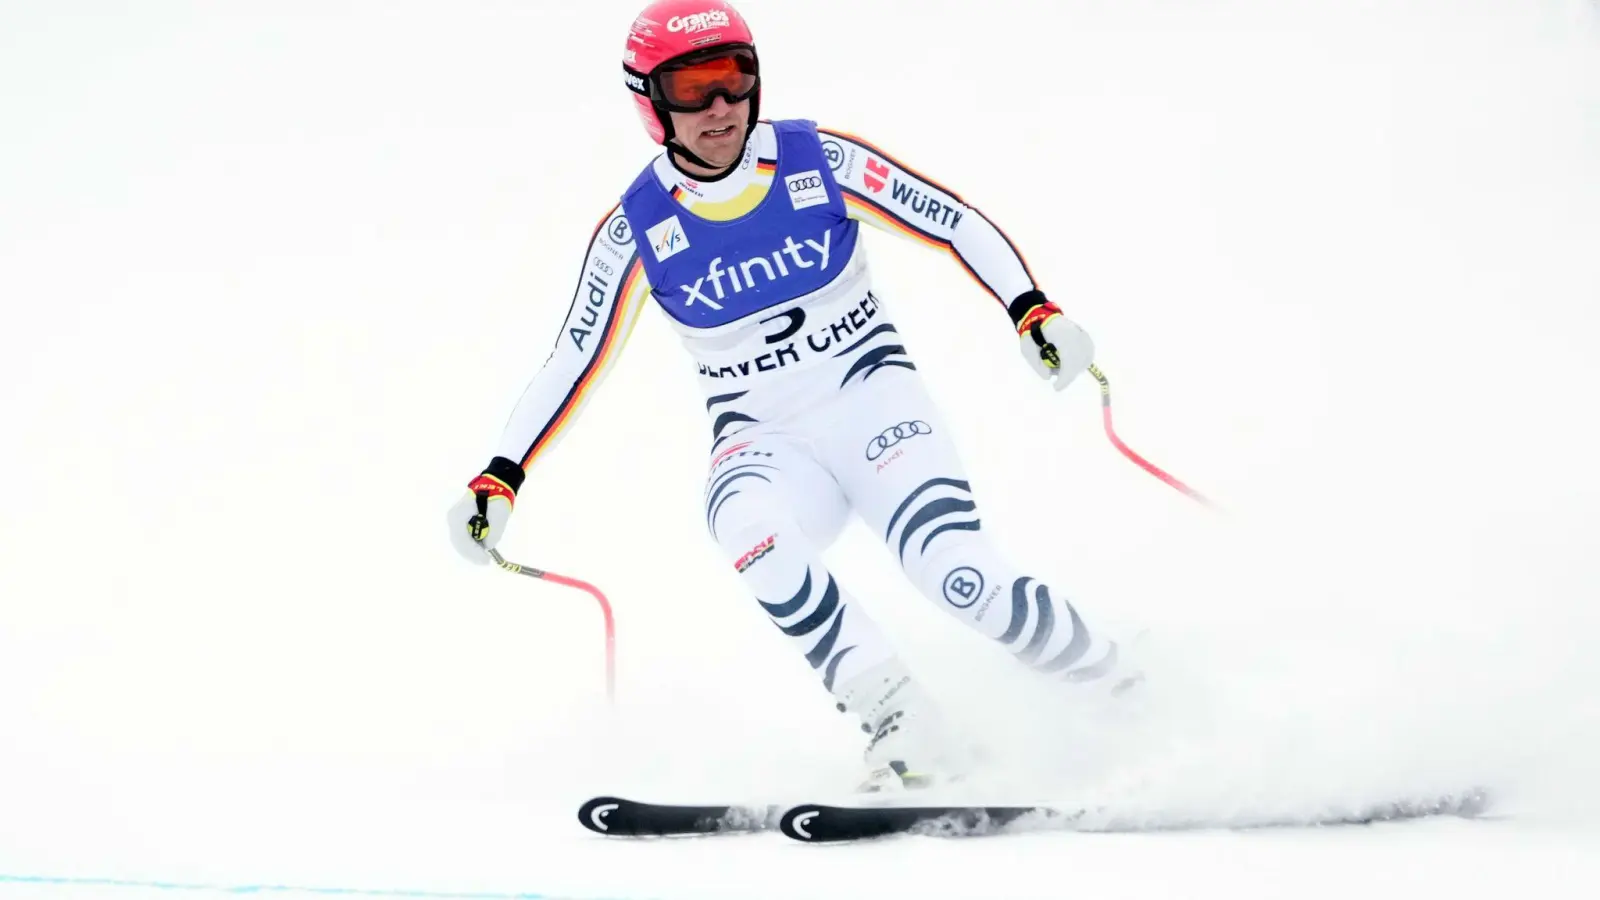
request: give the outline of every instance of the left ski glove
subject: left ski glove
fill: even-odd
[[[1018,331],[1024,358],[1041,378],[1053,380],[1056,391],[1063,390],[1081,373],[1087,370],[1094,360],[1094,342],[1079,325],[1069,319],[1039,291],[1034,290],[1021,295],[1008,307]]]
[[[516,493],[526,476],[521,466],[509,459],[497,456],[467,487],[467,493],[450,508],[447,516],[452,544],[463,557],[476,564],[488,564],[490,560],[485,550],[493,548],[504,533],[514,505]]]

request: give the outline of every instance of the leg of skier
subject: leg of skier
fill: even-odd
[[[1046,677],[1062,680],[1064,689],[1118,694],[1140,678],[1119,660],[1118,645],[1091,631],[1065,595],[1008,559],[981,528],[981,520],[969,481],[937,408],[918,375],[909,370],[885,369],[840,397],[828,420],[815,424],[819,452],[856,511],[884,541],[909,578],[924,595],[974,629],[1005,646],[1021,661]]]
[[[836,538],[851,514],[839,484],[818,463],[808,442],[761,425],[724,438],[714,450],[705,493],[706,525],[760,605],[819,675],[825,688],[834,694],[840,709],[863,709],[863,729],[875,735],[878,710],[914,692],[891,645],[824,565],[820,555]]]

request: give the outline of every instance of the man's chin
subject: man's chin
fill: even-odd
[[[714,139],[704,138],[698,142],[702,148],[697,152],[700,156],[717,167],[731,166],[739,160],[743,151],[745,140],[745,132],[736,130],[723,137]]]

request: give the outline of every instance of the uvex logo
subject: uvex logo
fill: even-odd
[[[647,88],[644,79],[637,75],[625,71],[625,84],[632,90],[637,93],[647,93]]]

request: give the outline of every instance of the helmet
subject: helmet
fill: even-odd
[[[673,128],[661,87],[661,74],[679,64],[701,58],[747,50],[740,66],[756,77],[750,89],[750,128],[755,124],[759,102],[759,82],[753,37],[742,15],[724,0],[654,0],[634,19],[623,53],[624,80],[633,94],[636,109],[653,142],[665,145],[673,136]],[[745,98],[721,89],[729,103]]]

